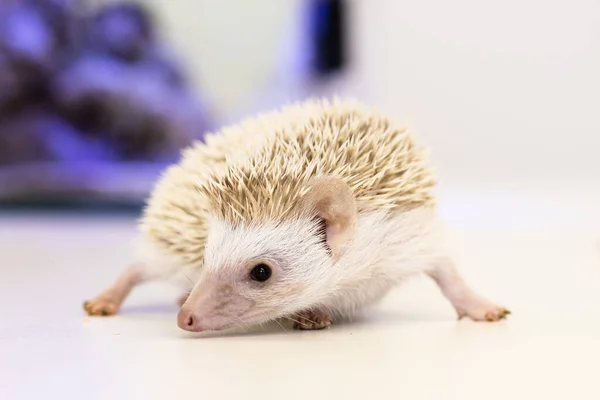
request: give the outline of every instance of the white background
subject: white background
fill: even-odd
[[[436,163],[447,178],[485,181],[597,179],[600,175],[600,119],[597,114],[600,104],[600,2],[593,0],[509,0],[501,2],[425,0],[356,0],[351,2],[350,30],[354,65],[341,91],[361,97],[411,125],[433,149]],[[222,116],[237,115],[253,108],[258,94],[290,91],[290,82],[281,83],[283,79],[295,80],[294,50],[301,50],[300,23],[303,6],[302,0],[175,0],[167,1],[147,1],[158,9],[168,37],[174,42],[200,87],[205,90]],[[286,95],[271,94],[278,99],[264,105],[274,105]]]

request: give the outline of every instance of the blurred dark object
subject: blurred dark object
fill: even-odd
[[[198,104],[166,70],[152,60],[137,63],[132,65],[98,54],[88,54],[82,56],[56,75],[52,91],[56,105],[61,111],[85,136],[103,136],[124,159],[148,159],[165,160],[174,155],[194,137],[199,138],[206,128],[205,118],[196,110]]]
[[[21,163],[62,162],[108,160],[116,160],[116,153],[106,144],[99,140],[83,136],[66,121],[56,114],[43,109],[28,109],[5,119],[2,123],[2,135],[0,135],[0,166]]]
[[[347,38],[346,33],[346,9],[347,5],[345,0],[313,0],[312,7],[312,33],[313,47],[315,52],[314,57],[314,68],[317,75],[328,75],[341,70],[345,67],[346,59]]]
[[[32,187],[27,193],[35,193],[35,186],[45,182],[42,176],[50,170],[62,171],[49,180],[60,187],[62,174],[66,183],[70,169],[77,168],[77,178],[64,184],[71,196],[79,182],[85,182],[85,193],[102,193],[90,188],[94,177],[107,175],[97,173],[98,169],[113,163],[109,170],[116,172],[123,163],[129,163],[127,175],[133,177],[131,165],[144,165],[149,162],[166,163],[176,159],[181,148],[201,137],[207,128],[207,117],[203,105],[191,93],[181,68],[161,45],[152,15],[144,6],[131,2],[111,2],[98,8],[90,8],[87,0],[2,0],[0,4],[0,200],[15,193],[13,185],[18,182],[22,191],[30,180]],[[86,182],[86,164],[95,171]],[[46,184],[38,188],[42,196],[49,190]],[[45,167],[37,173],[33,172],[36,165]]]
[[[154,45],[155,36],[152,18],[146,9],[135,3],[115,3],[102,8],[91,20],[89,31],[90,47],[104,52],[124,61],[138,61],[148,56]]]

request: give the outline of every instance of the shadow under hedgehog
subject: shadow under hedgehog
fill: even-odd
[[[414,275],[424,273],[433,279],[460,316],[479,321],[499,321],[510,312],[479,295],[464,282],[443,245],[443,234],[437,220],[433,190],[436,182],[423,148],[417,147],[411,133],[358,101],[336,99],[332,101],[311,99],[228,127],[184,151],[181,161],[167,170],[152,193],[140,224],[137,262],[124,271],[114,284],[83,306],[90,315],[114,315],[133,287],[143,282],[180,276],[188,294],[182,298],[177,325],[187,331],[219,330],[239,326],[254,325],[281,318],[292,319],[295,329],[322,329],[337,319],[350,317],[364,307],[378,301],[392,288]]]

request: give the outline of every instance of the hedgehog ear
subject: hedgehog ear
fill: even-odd
[[[332,252],[333,257],[338,259],[342,247],[350,240],[354,233],[355,229],[357,212],[354,196],[350,188],[345,182],[338,178],[332,177],[318,177],[310,180],[308,184],[308,190],[304,196],[300,199],[302,208],[310,213],[314,213],[325,222],[326,232],[326,241]]]

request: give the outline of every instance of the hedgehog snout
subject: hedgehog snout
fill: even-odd
[[[178,315],[178,325],[181,329],[194,332],[203,330],[200,324],[198,324],[198,320],[193,314],[190,310],[185,309],[181,309]]]
[[[202,332],[208,329],[202,324],[202,320],[190,309],[186,308],[182,308],[179,313],[177,321],[179,328],[187,331],[194,332]]]
[[[224,329],[230,325],[230,319],[218,314],[208,311],[206,311],[192,307],[182,307],[178,314],[177,323],[181,329],[191,332],[216,331]]]
[[[193,332],[212,331],[217,331],[232,326],[233,318],[247,310],[248,306],[236,293],[230,284],[224,284],[211,279],[206,279],[194,288],[181,308],[178,315],[177,322],[178,326],[184,330]]]

